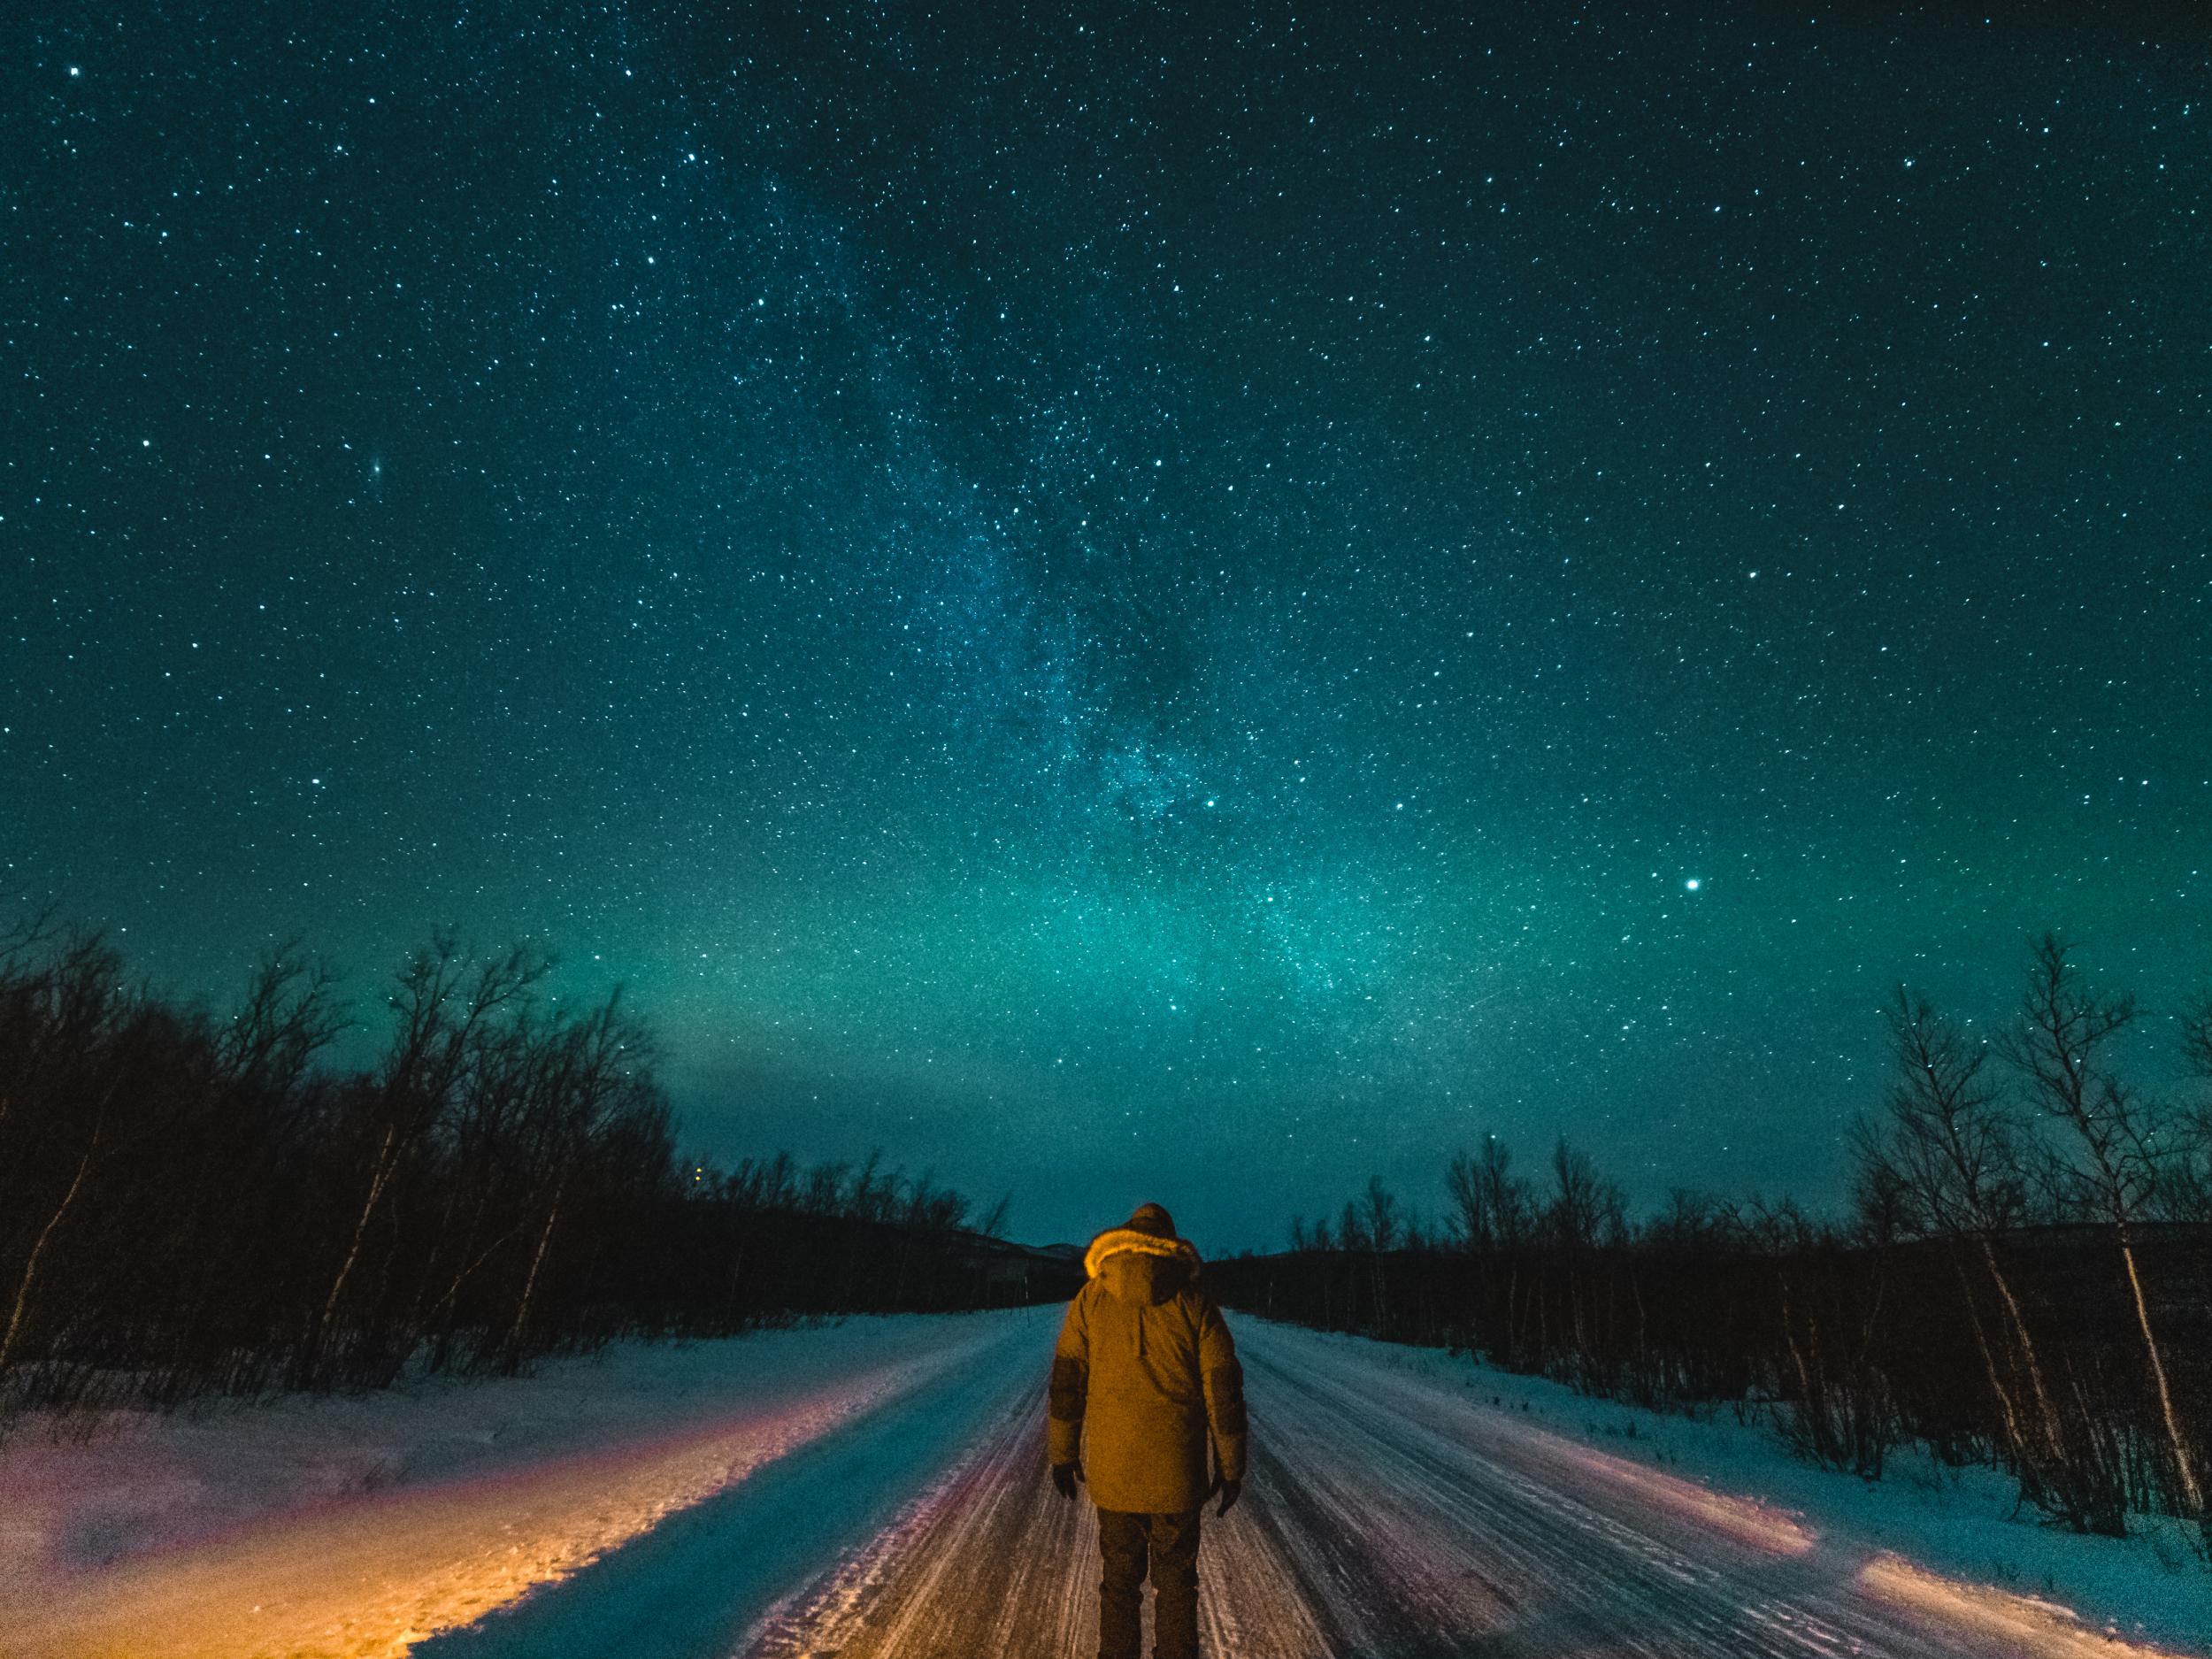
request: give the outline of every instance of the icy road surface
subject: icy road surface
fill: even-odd
[[[1084,1659],[1095,1649],[1094,1512],[1052,1494],[1041,1466],[1042,1387],[1057,1308],[943,1320],[862,1321],[685,1349],[639,1348],[513,1383],[155,1425],[102,1445],[0,1448],[0,1655],[29,1656],[332,1655],[334,1659]],[[1811,1492],[1868,1494],[1855,1483],[1786,1466],[1828,1518],[1796,1515],[1737,1495],[1755,1457],[1710,1486],[1610,1454],[1544,1423],[1594,1403],[1431,1356],[1232,1317],[1246,1363],[1255,1455],[1244,1504],[1223,1520],[1208,1516],[1201,1563],[1203,1640],[1217,1659],[1546,1659],[1603,1655],[2113,1658],[2212,1647],[2130,1646],[2042,1601],[1939,1575],[1916,1563],[1893,1491],[1834,1508]],[[2193,1616],[2202,1564],[2147,1580],[2124,1545],[2069,1539],[2122,1569],[2103,1581],[2101,1609],[2192,1645],[2212,1623]],[[369,1444],[392,1448],[399,1473],[372,1489],[303,1500],[294,1471],[355,1460]]]
[[[1371,1350],[1246,1318],[1235,1322],[1246,1367],[1256,1452],[1242,1507],[1207,1526],[1202,1559],[1202,1640],[1221,1659],[1422,1659],[1618,1655],[1734,1656],[2118,1655],[2140,1652],[2027,1598],[1959,1586],[1870,1545],[1826,1539],[1794,1517],[1577,1444],[1435,1380],[1378,1366]],[[1095,1651],[1095,1529],[1089,1503],[1061,1502],[1043,1480],[1041,1417],[1046,1333],[1033,1326],[1025,1351],[985,1354],[971,1375],[919,1392],[527,1603],[419,1652],[472,1655],[845,1655],[854,1659],[1077,1659]]]

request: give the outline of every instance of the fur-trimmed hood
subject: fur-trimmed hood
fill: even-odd
[[[1151,1256],[1177,1258],[1194,1270],[1201,1263],[1196,1248],[1188,1240],[1178,1238],[1163,1239],[1124,1225],[1108,1230],[1093,1239],[1085,1255],[1087,1278],[1096,1279],[1108,1257],[1128,1251]]]

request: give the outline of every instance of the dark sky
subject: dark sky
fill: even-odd
[[[1472,22],[1339,8],[611,7],[196,8],[127,3],[9,37],[0,70],[0,898],[105,925],[157,985],[220,998],[273,939],[302,932],[346,969],[363,1014],[402,949],[436,926],[557,946],[572,995],[624,982],[662,1031],[687,1141],[715,1153],[887,1154],[1013,1206],[1018,1236],[1079,1236],[1151,1195],[1213,1248],[1265,1242],[1379,1171],[1431,1207],[1447,1153],[1494,1128],[1532,1161],[1563,1130],[1646,1202],[1676,1183],[1839,1199],[1847,1120],[1880,1096],[1882,996],[1900,977],[1993,1016],[2030,928],[2069,929],[2094,969],[2168,1013],[2212,968],[2212,76],[2187,32],[1874,19],[1796,8],[1485,5]],[[2157,1020],[2139,1064],[2171,1076]]]

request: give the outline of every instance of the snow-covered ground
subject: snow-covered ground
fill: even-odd
[[[1053,1495],[1041,1466],[1042,1377],[1057,1308],[946,1319],[857,1320],[686,1348],[634,1347],[511,1382],[127,1421],[84,1445],[19,1435],[0,1451],[0,1651],[11,1655],[558,1655],[1074,1659],[1094,1641],[1096,1559],[1092,1509]],[[1879,1486],[1807,1468],[1756,1424],[1652,1415],[1446,1356],[1232,1317],[1246,1357],[1256,1452],[1245,1503],[1205,1528],[1204,1643],[1215,1659],[1623,1654],[1804,1659],[2212,1655],[2212,1571],[2171,1532],[2122,1541],[2070,1537],[2013,1515],[2003,1482],[1906,1461]]]
[[[1870,1581],[1902,1600],[1978,1604],[2000,1623],[2012,1600],[2069,1611],[2098,1632],[2193,1654],[2212,1653],[2212,1570],[2191,1529],[2173,1521],[2139,1523],[2127,1540],[2085,1537],[2043,1524],[2016,1505],[2014,1483],[1993,1469],[1947,1469],[1916,1449],[1899,1449],[1880,1483],[1821,1470],[1795,1456],[1765,1421],[1747,1422],[1729,1406],[1691,1417],[1586,1397],[1559,1383],[1506,1372],[1438,1350],[1301,1331],[1297,1340],[1378,1375],[1457,1394],[1473,1404],[1518,1416],[1531,1426],[1587,1450],[1616,1480],[1634,1483],[1634,1471],[1647,1471],[1681,1502],[1678,1481],[1786,1517],[1811,1537],[1870,1555]],[[1962,1602],[1956,1586],[1974,1586]]]
[[[363,1396],[112,1416],[88,1439],[22,1425],[0,1447],[0,1654],[390,1655],[558,1578],[811,1442],[1015,1341],[1039,1313],[938,1317],[857,1318],[691,1345],[623,1344],[599,1356],[548,1363],[532,1377],[470,1385],[444,1380]]]

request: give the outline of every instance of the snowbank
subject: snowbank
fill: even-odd
[[[1930,1572],[1964,1583],[1945,1587],[1951,1599],[1983,1587],[2066,1609],[2107,1634],[2198,1652],[2212,1652],[2212,1571],[2188,1528],[2170,1520],[2146,1523],[2128,1540],[2087,1537],[2046,1525],[2016,1506],[2016,1486],[1997,1471],[1945,1468],[1916,1448],[1900,1448],[1879,1483],[1819,1469],[1799,1459],[1763,1420],[1743,1421],[1730,1406],[1692,1417],[1583,1395],[1557,1382],[1506,1372],[1444,1351],[1307,1331],[1308,1338],[1356,1350],[1368,1363],[1468,1392],[1482,1402],[1522,1414],[1548,1431],[1633,1465],[1646,1466],[1779,1511],[1832,1542],[1849,1538],[1895,1565],[1875,1577],[1903,1601],[1927,1599]]]
[[[1013,1314],[859,1318],[691,1345],[623,1344],[599,1356],[549,1363],[531,1377],[470,1385],[447,1379],[365,1396],[221,1405],[184,1414],[115,1413],[89,1439],[32,1420],[0,1448],[0,1620],[11,1655],[116,1651],[390,1654],[571,1572],[658,1522],[932,1378],[1003,1334]]]

